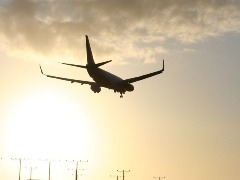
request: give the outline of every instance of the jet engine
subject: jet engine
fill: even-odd
[[[101,87],[99,85],[95,84],[93,85],[91,85],[91,90],[95,93],[99,93],[101,91]]]

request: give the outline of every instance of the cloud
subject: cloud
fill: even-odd
[[[164,43],[169,39],[174,39],[181,43],[192,43],[200,41],[211,36],[216,36],[228,32],[240,32],[240,2],[237,0],[150,0],[53,0],[7,0],[0,3],[0,48],[9,55],[28,58],[40,58],[56,59],[60,57],[67,60],[71,59],[75,60],[84,55],[85,50],[84,41],[84,35],[88,34],[99,58],[114,58],[118,60],[124,59],[144,58],[143,61],[149,58],[153,61],[156,54],[163,54],[168,52],[164,47]]]

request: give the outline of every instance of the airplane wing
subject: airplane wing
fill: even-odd
[[[160,74],[164,71],[164,59],[163,61],[163,68],[161,70],[147,74],[140,76],[132,78],[126,79],[125,78],[124,82],[133,83],[137,81],[138,81],[154,76]]]
[[[60,77],[56,76],[48,75],[43,73],[41,66],[40,67],[41,73],[46,76],[52,78],[58,79],[62,80],[69,81],[72,83],[81,83],[83,85],[84,84],[93,85],[97,84],[94,82],[86,81],[73,79]]]

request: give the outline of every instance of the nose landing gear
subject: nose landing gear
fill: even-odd
[[[120,98],[123,98],[123,94],[125,94],[125,91],[121,91],[123,92],[120,92]]]
[[[116,89],[114,89],[114,93],[117,93],[115,92],[120,93],[120,98],[123,98],[123,93],[124,95],[126,91],[121,89],[122,90]]]

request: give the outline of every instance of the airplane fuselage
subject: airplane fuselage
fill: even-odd
[[[123,79],[115,75],[100,68],[98,68],[92,67],[87,65],[87,69],[88,73],[93,80],[100,86],[111,89],[115,90],[117,92],[121,92],[123,93],[127,91],[132,91],[134,90],[134,86],[132,84],[125,82],[123,82]]]

